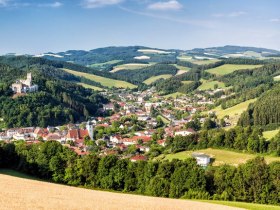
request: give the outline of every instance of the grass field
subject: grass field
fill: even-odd
[[[164,123],[165,124],[169,124],[170,122],[170,121],[161,115],[158,115],[162,120]]]
[[[89,67],[102,67],[104,65],[109,65],[118,63],[122,61],[123,60],[114,60],[110,61],[102,63],[97,63],[89,65]]]
[[[280,130],[278,128],[277,130],[267,131],[263,132],[263,135],[265,139],[271,139],[275,136],[277,135]]]
[[[253,69],[263,66],[261,65],[236,65],[230,64],[226,64],[212,69],[207,70],[207,72],[217,75],[224,75],[229,74],[235,71],[240,70],[249,69]]]
[[[79,72],[67,69],[62,69],[65,71],[74,75],[78,76],[82,76],[93,81],[99,82],[100,83],[104,86],[109,87],[126,88],[135,88],[136,86],[130,83],[124,81],[116,80],[95,75],[82,72]]]
[[[182,66],[175,64],[172,65],[174,66],[178,69],[186,72],[190,70],[190,68]]]
[[[145,64],[133,63],[129,63],[131,64],[126,64],[115,66],[113,70],[109,72],[111,72],[113,73],[123,70],[134,70],[143,68],[152,65],[150,64]]]
[[[83,83],[76,83],[84,87],[85,88],[92,89],[98,91],[102,91],[103,89],[99,87],[94,86]]]
[[[237,105],[224,110],[219,106],[216,108],[211,111],[213,111],[215,112],[217,117],[220,119],[224,118],[223,117],[228,115],[229,117],[229,119],[232,124],[232,125],[236,125],[241,114],[245,111],[246,111],[250,103],[252,103],[256,101],[256,99],[253,99],[246,101]]]
[[[214,162],[213,165],[216,166],[227,164],[236,166],[256,157],[258,156],[254,154],[242,153],[232,151],[217,149],[213,149],[209,148],[207,149],[200,150],[194,151],[185,151],[173,154],[169,154],[164,156],[159,157],[159,159],[162,158],[166,160],[178,159],[183,160],[191,157],[192,153],[196,152],[200,153],[204,153],[214,158]],[[265,159],[267,163],[270,163],[274,161],[280,161],[280,157],[266,156],[265,155]]]
[[[219,61],[218,59],[203,60],[195,59],[193,59],[189,61],[191,62],[191,63],[199,65],[204,65],[211,64],[215,63]]]
[[[214,90],[215,85],[217,84],[218,86],[218,88],[224,88],[225,86],[226,85],[222,82],[217,81],[203,80],[202,83],[202,85],[197,88],[200,90]]]
[[[280,206],[266,205],[250,203],[237,202],[221,201],[202,201],[204,202],[211,203],[220,204],[228,206],[236,207],[241,208],[252,210],[280,210]]]
[[[280,81],[280,75],[277,75],[279,76],[274,77],[274,81]]]
[[[193,82],[194,81],[182,81],[183,84],[189,84]]]
[[[52,209],[67,210],[83,210],[98,209],[103,210],[107,209],[114,210],[171,210],[179,210],[183,209],[194,210],[198,209],[217,210],[229,210],[238,209],[235,207],[231,207],[199,201],[172,199],[150,197],[120,193],[116,193],[79,188],[56,184],[34,180],[28,179],[19,174],[12,174],[15,172],[9,172],[8,175],[0,174],[0,207],[4,210],[18,210],[35,209],[48,210]]]
[[[148,85],[149,85],[159,79],[167,79],[173,76],[170,74],[167,74],[163,75],[155,76],[151,77],[143,82],[144,83]]]

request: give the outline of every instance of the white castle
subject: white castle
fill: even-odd
[[[18,93],[23,93],[34,92],[38,91],[38,85],[34,84],[32,84],[32,75],[31,73],[27,73],[27,79],[25,80],[17,80],[15,84],[14,82],[12,85],[12,88],[13,92]]]

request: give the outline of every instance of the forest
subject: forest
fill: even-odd
[[[178,160],[168,161],[142,161],[132,162],[128,159],[120,159],[116,156],[110,156],[100,157],[93,154],[80,157],[68,148],[55,141],[50,141],[43,143],[28,145],[23,142],[19,142],[8,144],[4,143],[0,143],[0,167],[14,169],[50,181],[76,186],[83,186],[93,189],[101,189],[135,193],[139,194],[162,197],[190,199],[205,199],[239,201],[266,204],[280,204],[280,199],[279,195],[280,191],[280,162],[275,162],[267,164],[263,157],[258,157],[236,167],[227,165],[216,167],[203,168],[197,165],[195,159],[187,159],[183,161]]]

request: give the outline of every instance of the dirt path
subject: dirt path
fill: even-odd
[[[39,209],[42,210],[87,210],[91,209],[98,210],[134,210],[138,209],[145,210],[177,210],[181,209],[188,210],[228,210],[239,209],[215,204],[211,204],[200,202],[180,200],[150,197],[107,192],[90,190],[43,182],[19,178],[0,174],[0,210],[35,210]]]

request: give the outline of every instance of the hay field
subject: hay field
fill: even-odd
[[[102,85],[106,87],[110,87],[125,88],[134,88],[137,86],[130,83],[124,81],[107,78],[87,73],[75,71],[68,69],[61,69],[63,70],[74,75],[78,76],[82,76],[93,81],[99,82]]]
[[[214,68],[207,70],[206,71],[212,74],[219,75],[224,75],[229,74],[235,71],[240,70],[249,69],[253,69],[261,67],[263,65],[242,65],[230,64],[227,64]]]
[[[156,81],[160,79],[167,79],[172,77],[172,75],[170,74],[163,74],[165,75],[154,76],[149,78],[142,83],[144,83],[148,85],[149,85]]]
[[[43,182],[39,181],[24,179],[6,175],[0,174],[0,204],[1,210],[25,210],[30,209],[34,210],[38,209],[43,210],[92,210],[90,209],[99,210],[155,210],[181,210],[185,209],[192,210],[227,210],[240,209],[238,208],[195,201],[181,200],[158,198],[107,192],[90,190]]]

